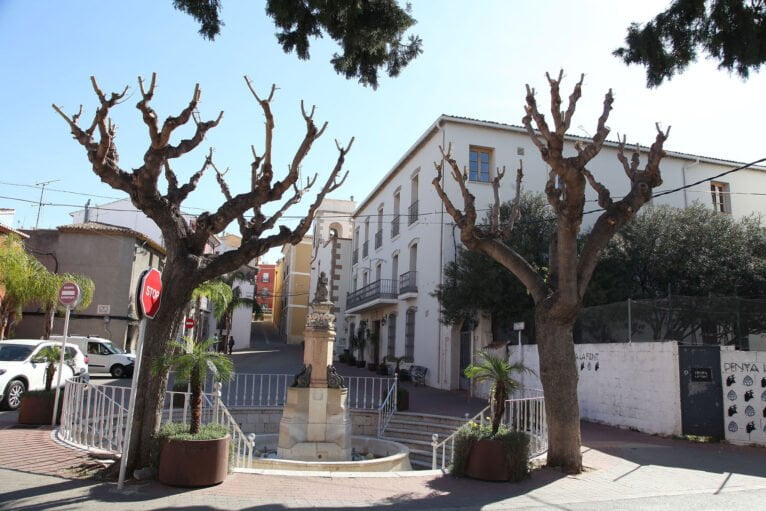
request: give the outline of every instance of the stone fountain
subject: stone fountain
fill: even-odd
[[[279,428],[278,458],[305,461],[351,461],[351,429],[352,425],[347,406],[348,390],[332,365],[333,347],[335,339],[334,316],[331,311],[334,304],[328,299],[326,274],[321,272],[304,333],[304,368],[296,377],[293,386],[288,388],[286,402]]]
[[[335,318],[332,312],[333,303],[329,300],[326,274],[321,272],[304,333],[304,366],[287,392],[286,402],[280,422],[278,435],[253,435],[256,452],[261,452],[250,464],[251,469],[293,471],[297,474],[308,471],[331,472],[378,472],[411,470],[408,448],[401,444],[375,437],[352,436],[352,422],[347,404],[348,391],[341,376],[337,374],[332,364],[333,347],[335,339]],[[276,457],[269,455],[276,450]]]

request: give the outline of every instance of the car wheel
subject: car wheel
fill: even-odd
[[[6,388],[5,396],[2,403],[4,408],[11,410],[16,410],[20,405],[22,396],[27,388],[22,380],[12,380]]]
[[[123,366],[119,364],[115,364],[110,370],[112,377],[117,378],[122,378],[126,376],[126,372],[124,366]]]

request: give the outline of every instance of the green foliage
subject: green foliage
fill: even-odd
[[[648,87],[657,87],[666,79],[671,79],[675,74],[683,72],[690,63],[696,60],[698,51],[704,52],[717,61],[721,70],[736,71],[742,78],[747,78],[751,70],[758,70],[766,60],[766,4],[761,1],[731,0],[674,0],[669,7],[644,25],[632,22],[625,40],[626,46],[612,52],[627,64],[638,64],[646,67]]]
[[[453,450],[453,462],[449,470],[455,477],[461,477],[465,475],[465,469],[472,447],[480,440],[497,440],[503,443],[506,465],[511,481],[516,482],[523,480],[529,476],[528,460],[529,456],[529,436],[522,432],[512,431],[504,426],[500,427],[498,431],[493,433],[492,428],[488,425],[480,425],[472,422],[462,428],[456,433]]]
[[[231,285],[227,282],[220,278],[205,281],[192,291],[192,300],[199,302],[203,297],[209,299],[213,304],[215,317],[219,320],[224,317],[228,308],[234,297]]]
[[[662,205],[650,208],[625,225],[611,240],[595,272],[585,299],[587,306],[633,299],[667,297],[669,288],[673,294],[696,296],[716,295],[721,296],[759,297],[766,294],[766,229],[757,217],[735,219],[731,215],[719,214],[697,202],[684,210]]]
[[[476,361],[464,369],[464,373],[466,377],[477,382],[490,382],[490,403],[492,411],[492,433],[497,433],[505,411],[505,402],[512,392],[521,388],[521,384],[513,378],[513,373],[533,372],[520,363],[509,364],[507,360],[488,352],[482,351],[477,353]]]
[[[534,304],[527,290],[516,277],[499,263],[484,254],[459,248],[456,260],[447,264],[444,273],[444,284],[438,286],[433,294],[440,301],[442,321],[446,324],[457,324],[474,319],[479,311],[489,312],[495,325],[505,324],[522,319],[532,323],[531,316]],[[524,193],[521,198],[521,214],[508,238],[504,241],[544,275],[547,271],[548,245],[555,228],[554,216],[543,194]],[[501,205],[501,221],[508,217],[511,203],[507,202]]]
[[[51,390],[53,379],[57,364],[60,362],[61,356],[61,346],[50,345],[52,346],[46,346],[36,353],[34,359],[35,362],[44,364],[45,368],[45,390],[47,391]],[[68,352],[65,352],[65,360],[71,360],[72,358]]]
[[[378,88],[378,71],[382,69],[391,77],[397,76],[404,67],[422,52],[422,40],[413,34],[405,42],[404,33],[417,22],[411,15],[410,4],[401,9],[396,0],[366,0],[362,2],[354,0],[267,0],[266,14],[273,19],[277,29],[276,36],[285,53],[295,52],[301,60],[310,59],[310,39],[328,36],[341,46],[342,54],[335,53],[330,61],[337,73],[349,78],[359,78],[360,83]],[[175,8],[190,15],[200,23],[200,35],[213,41],[224,24],[221,18],[221,0],[173,0]]]

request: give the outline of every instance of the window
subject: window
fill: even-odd
[[[415,330],[415,308],[411,308],[406,311],[405,336],[405,357],[407,361],[414,362],[414,352]]]
[[[393,361],[396,355],[395,352],[396,330],[396,314],[389,314],[387,320],[388,332],[387,355],[387,361]]]
[[[490,160],[491,150],[483,148],[471,147],[469,153],[469,181],[490,182]]]
[[[729,186],[727,183],[717,182],[711,182],[710,187],[712,198],[713,209],[718,212],[725,213],[730,213],[731,211]]]
[[[262,276],[262,282],[265,283],[269,283],[270,279],[269,273],[264,273]]]
[[[261,296],[264,298],[268,298],[269,296],[269,290],[265,288],[261,290]]]

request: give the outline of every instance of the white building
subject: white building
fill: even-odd
[[[493,201],[491,181],[497,167],[506,167],[508,173],[502,183],[501,200],[510,200],[515,194],[515,171],[521,159],[524,170],[523,190],[543,192],[548,170],[523,127],[441,115],[401,158],[361,203],[354,214],[353,258],[350,277],[353,291],[349,294],[345,313],[356,328],[364,320],[367,329],[380,334],[380,358],[386,355],[406,356],[416,364],[427,367],[426,384],[437,388],[454,389],[465,385],[460,376],[472,353],[492,341],[490,322],[483,318],[476,329],[461,331],[461,327],[441,324],[439,301],[431,294],[442,281],[445,264],[454,260],[460,237],[452,218],[445,210],[431,183],[435,175],[434,162],[442,158],[438,147],[451,145],[453,157],[469,174],[469,189],[476,198],[477,209],[488,207]],[[755,212],[766,214],[766,205],[761,198],[748,192],[766,190],[766,168],[745,169],[654,199],[653,203],[684,207],[697,200],[726,213],[742,216]],[[736,162],[672,152],[668,152],[661,165],[664,183],[655,194],[714,177],[740,166]],[[613,197],[620,197],[629,191],[630,184],[617,158],[617,143],[607,142],[588,167],[596,178],[610,189]],[[462,196],[446,168],[441,184],[457,206],[462,206]],[[574,142],[589,140],[570,136],[564,153],[575,154]],[[589,188],[586,197],[593,209],[598,209],[595,192]],[[584,216],[583,229],[589,228],[599,215],[591,214]],[[645,162],[647,147],[642,147],[642,167]]]
[[[339,313],[345,309],[347,293],[351,290],[351,242],[353,227],[352,216],[356,206],[352,196],[351,200],[324,199],[317,210],[314,222],[310,279],[310,292],[309,301],[313,300],[319,274],[324,272],[328,279],[329,298],[335,305],[332,312],[337,315],[335,350],[337,354],[348,348],[350,319]]]

